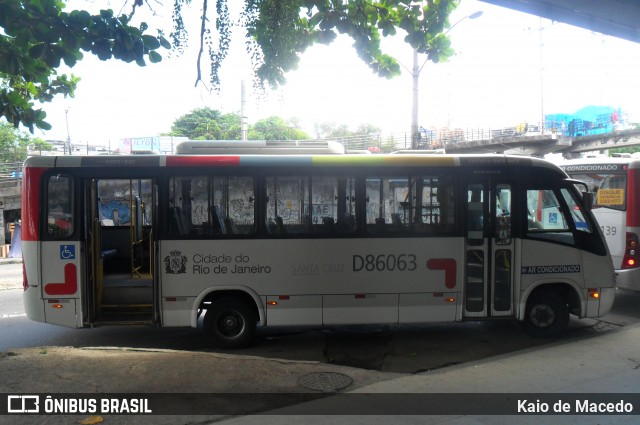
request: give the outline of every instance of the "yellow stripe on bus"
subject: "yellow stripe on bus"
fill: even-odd
[[[419,166],[421,165],[428,166],[452,166],[456,165],[456,160],[454,157],[436,156],[426,156],[387,155],[383,156],[375,155],[350,155],[336,156],[312,156],[312,165],[348,165],[350,164],[355,166],[362,165],[370,166],[375,165]]]

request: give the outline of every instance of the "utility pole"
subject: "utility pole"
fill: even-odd
[[[66,126],[67,132],[67,139],[66,143],[65,152],[66,154],[67,148],[70,156],[72,153],[71,145],[71,141],[69,127],[69,123],[68,116],[69,108],[66,108],[65,111]]]
[[[241,82],[241,140],[244,141],[248,140],[248,118],[246,115],[246,97],[245,82],[243,79]]]
[[[412,83],[412,108],[411,135],[411,149],[413,150],[418,149],[418,145],[421,138],[418,127],[419,90],[419,84],[420,68],[418,62],[418,54],[417,49],[413,49]]]
[[[420,66],[418,63],[418,54],[417,49],[413,49],[413,64],[411,73],[413,82],[412,87],[412,111],[411,134],[411,149],[418,149],[418,145],[421,138],[419,131],[418,120],[419,92],[419,80],[420,74],[428,59]],[[475,19],[481,16],[484,13],[481,11],[477,11],[469,15],[465,16],[452,25],[445,33],[446,34],[450,32],[454,27],[467,18],[471,19]]]

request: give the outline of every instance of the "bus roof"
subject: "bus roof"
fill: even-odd
[[[53,168],[58,167],[98,167],[102,168],[161,167],[196,166],[217,167],[241,167],[245,166],[256,167],[293,167],[336,166],[359,167],[472,167],[530,167],[543,168],[561,175],[566,175],[557,165],[538,158],[495,154],[461,155],[439,154],[434,155],[414,154],[399,155],[395,154],[382,154],[364,155],[360,154],[286,155],[226,154],[220,155],[192,155],[179,154],[175,155],[106,155],[84,156],[30,156],[25,163],[25,167]]]
[[[630,157],[597,157],[595,158],[582,158],[565,160],[557,163],[560,168],[570,173],[580,172],[607,171],[625,171],[618,168],[624,165],[626,169],[640,169],[640,158]]]
[[[179,143],[176,148],[176,154],[202,155],[247,154],[343,154],[346,152],[343,145],[335,141],[230,141],[208,140],[199,140],[197,141],[187,141]]]

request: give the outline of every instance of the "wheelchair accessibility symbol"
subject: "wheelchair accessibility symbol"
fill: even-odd
[[[61,245],[60,248],[60,259],[64,260],[68,260],[75,259],[75,246],[73,245]]]

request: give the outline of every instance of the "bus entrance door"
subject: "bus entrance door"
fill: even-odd
[[[463,317],[467,318],[513,316],[513,246],[511,212],[511,187],[507,184],[496,184],[487,179],[474,179],[474,182],[466,185],[467,195],[466,210],[466,245],[464,303]]]
[[[89,310],[89,322],[94,323],[129,323],[152,322],[156,320],[156,273],[154,273],[155,257],[154,238],[155,234],[157,191],[155,181],[148,179],[95,179],[87,182],[85,194],[90,199],[87,223],[89,247],[88,252],[89,258],[87,262],[90,266],[89,280],[89,288],[86,304]]]

